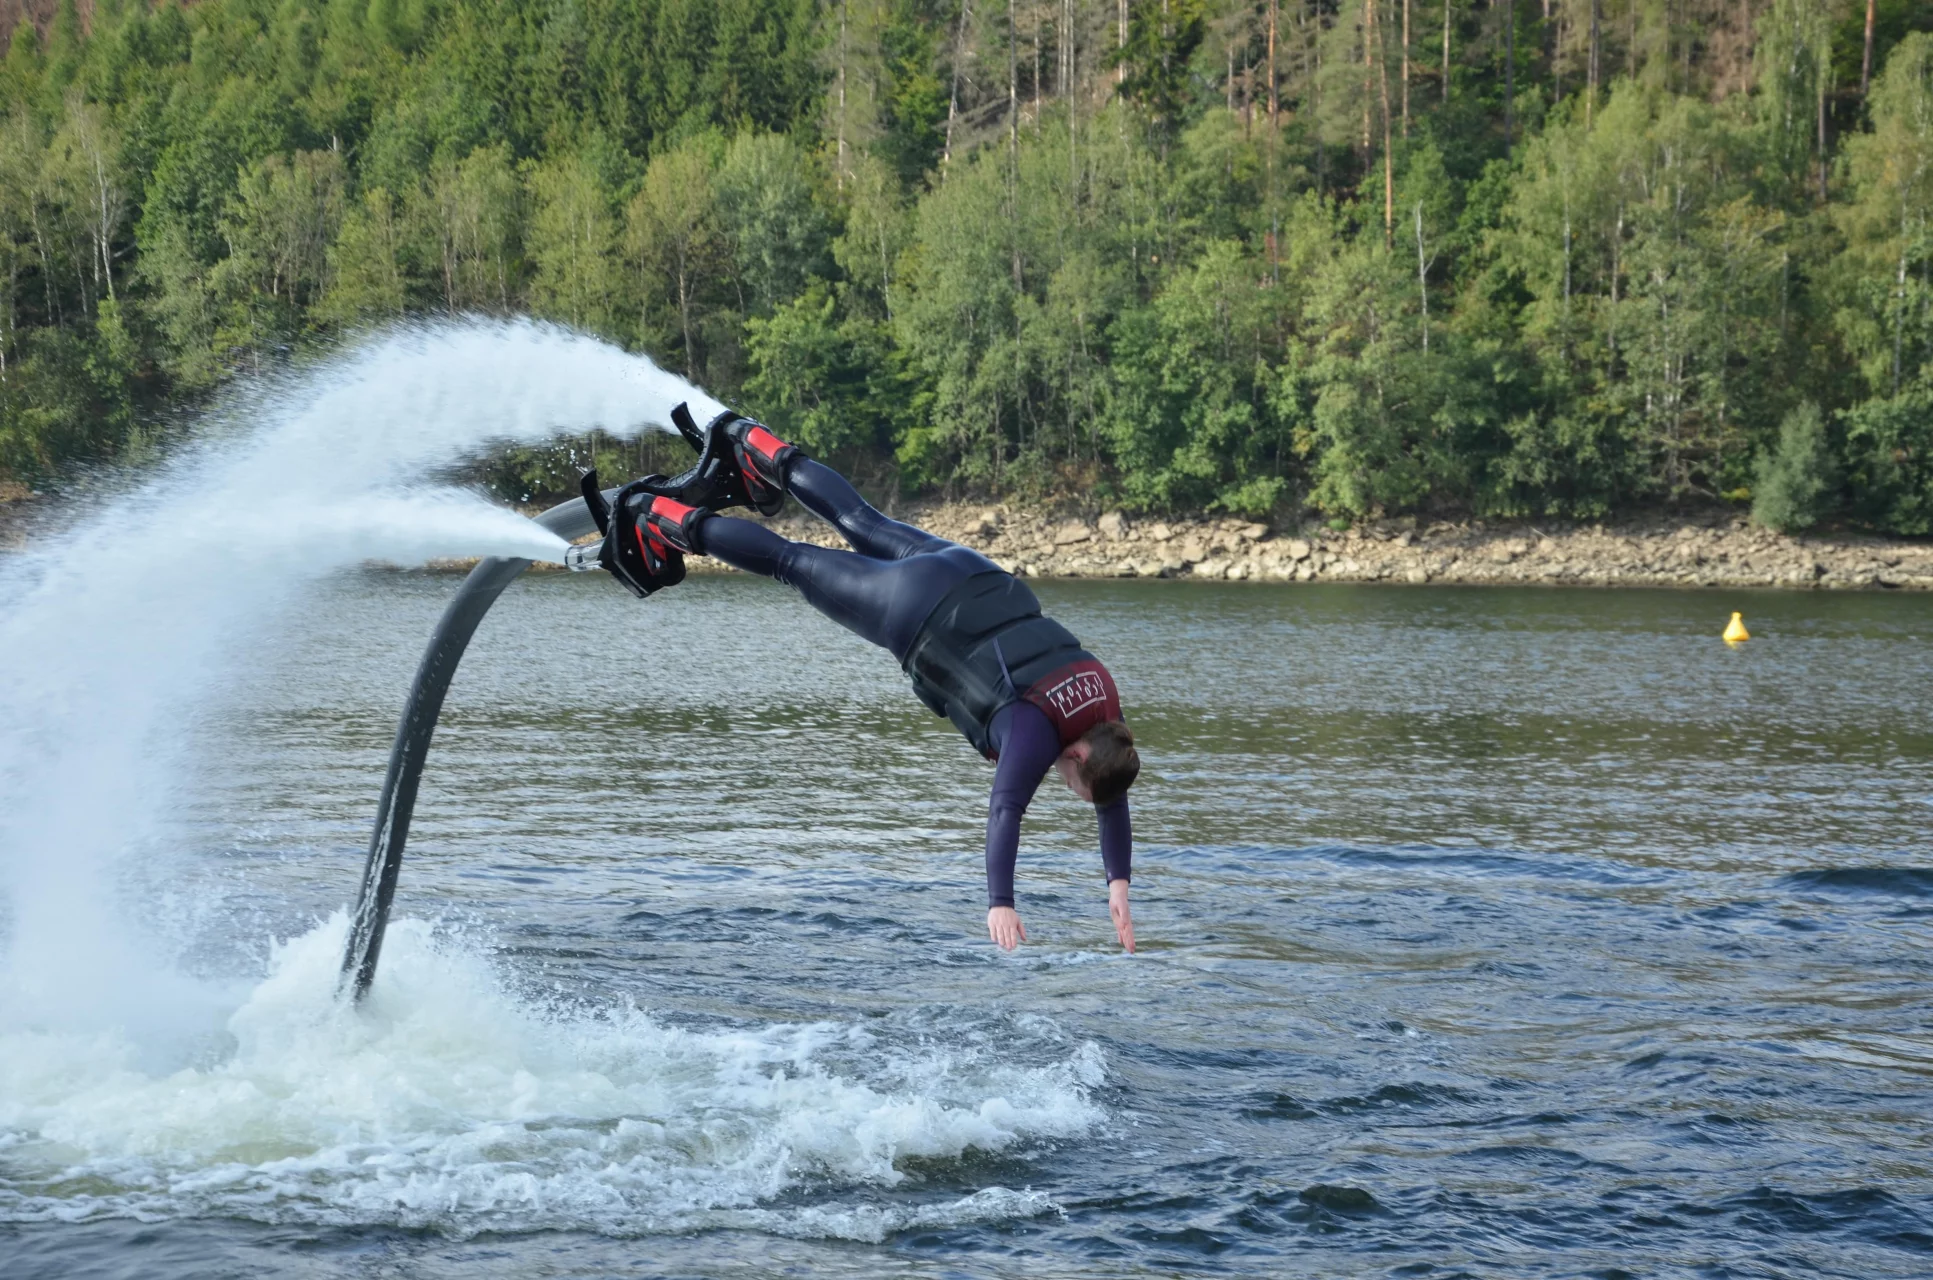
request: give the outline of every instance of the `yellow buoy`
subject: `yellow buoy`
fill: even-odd
[[[1742,621],[1742,616],[1740,612],[1733,612],[1729,623],[1723,633],[1723,638],[1726,642],[1734,644],[1747,641],[1751,638],[1749,633]]]

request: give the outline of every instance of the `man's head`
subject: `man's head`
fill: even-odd
[[[1057,768],[1069,788],[1082,798],[1098,805],[1109,804],[1126,792],[1138,775],[1140,763],[1132,732],[1123,721],[1108,721],[1094,726],[1063,751],[1057,762]]]

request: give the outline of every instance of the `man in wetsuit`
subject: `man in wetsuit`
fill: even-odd
[[[1013,879],[1022,817],[1046,772],[1056,770],[1071,791],[1096,805],[1110,914],[1124,949],[1135,950],[1129,903],[1131,832],[1126,795],[1140,765],[1111,674],[1065,627],[1042,615],[1032,590],[980,553],[884,515],[866,503],[843,477],[749,419],[726,412],[700,432],[682,404],[673,419],[702,455],[697,465],[678,478],[651,477],[625,487],[609,509],[590,475],[584,493],[607,536],[596,561],[641,597],[683,579],[685,555],[706,555],[791,586],[821,613],[893,654],[927,707],[952,721],[974,747],[996,763],[985,836],[989,936],[1009,951],[1027,936],[1014,904]],[[745,504],[768,516],[778,513],[787,494],[841,531],[851,552],[786,540],[759,523],[718,515],[718,509]]]

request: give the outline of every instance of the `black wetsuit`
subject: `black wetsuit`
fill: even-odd
[[[847,551],[791,541],[754,522],[715,515],[697,527],[702,551],[734,566],[791,585],[818,611],[892,654],[902,664],[940,601],[968,578],[1003,571],[982,553],[886,516],[868,504],[841,475],[816,461],[801,458],[790,464],[786,487],[807,509],[836,526],[855,550]],[[989,806],[986,852],[989,906],[1011,906],[1020,821],[1041,781],[1064,748],[1052,720],[1035,704],[1017,699],[996,713],[988,737],[998,765]],[[1109,880],[1130,878],[1131,830],[1125,795],[1098,810],[1104,868]]]

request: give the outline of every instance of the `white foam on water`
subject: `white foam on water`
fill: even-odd
[[[359,1011],[333,997],[347,920],[339,916],[278,948],[269,975],[227,1021],[236,1049],[215,1064],[148,1073],[124,1037],[23,1031],[0,1035],[0,1221],[221,1215],[279,1224],[386,1224],[451,1233],[572,1229],[623,1235],[725,1227],[874,1241],[906,1228],[1031,1217],[1056,1210],[1035,1192],[993,1186],[962,1198],[909,1206],[837,1203],[856,1188],[891,1188],[905,1180],[898,1161],[1004,1151],[1088,1132],[1102,1117],[1090,1094],[1104,1074],[1093,1044],[1068,1044],[1058,1060],[1021,1068],[984,1044],[893,1046],[862,1028],[823,1024],[703,1032],[670,1027],[636,1010],[540,1009],[505,992],[486,957],[405,919],[389,931],[382,980]],[[836,1202],[772,1207],[775,1196],[829,1191]]]

